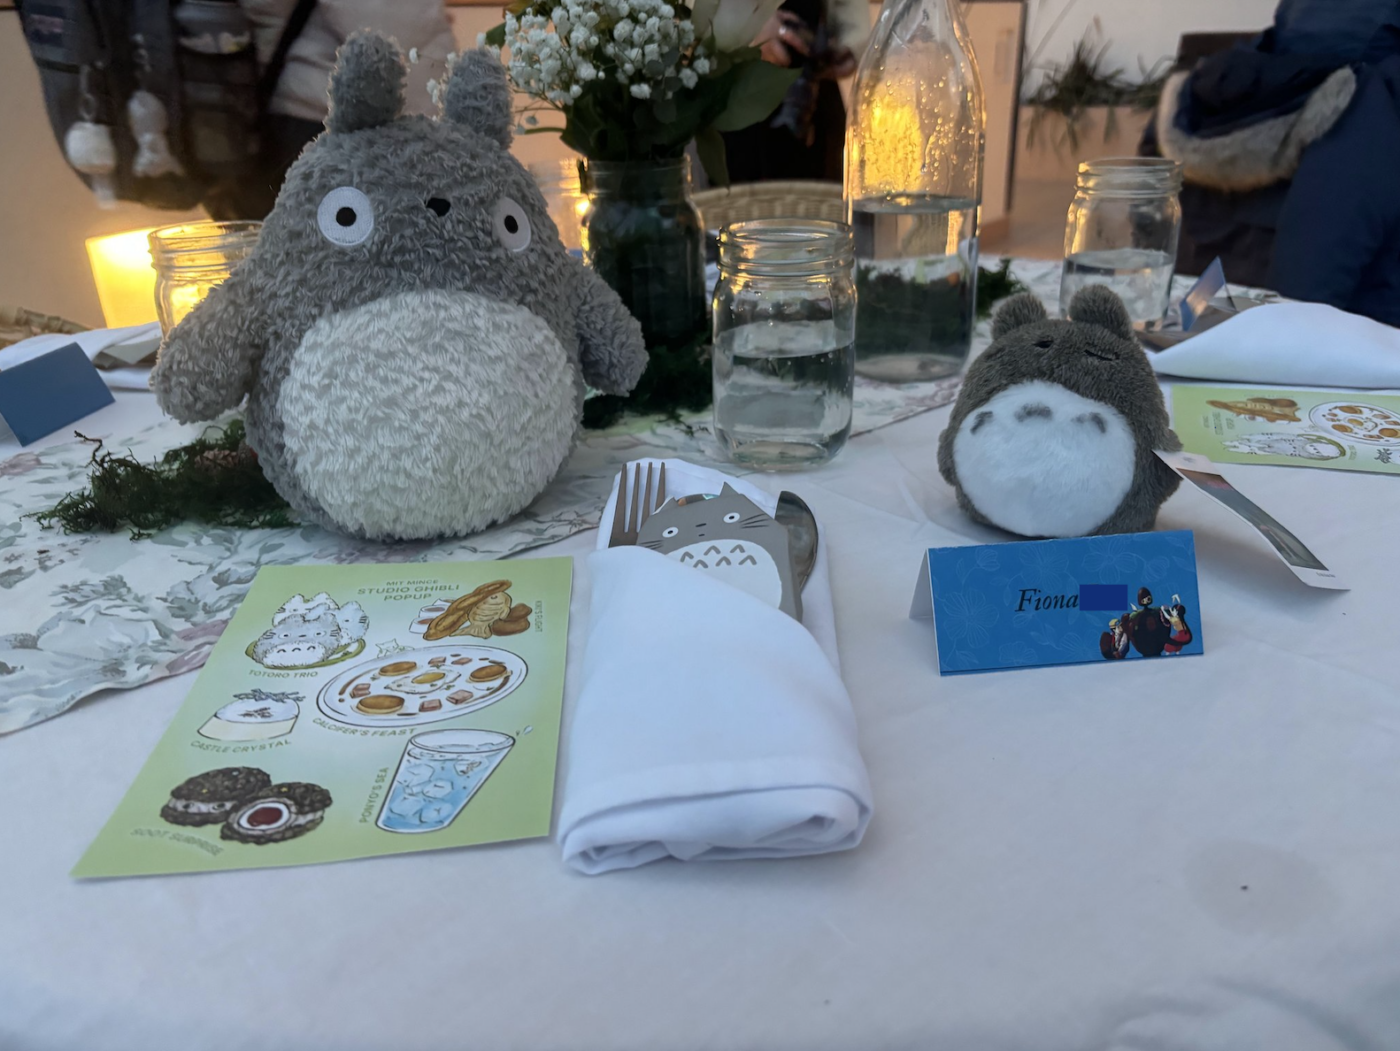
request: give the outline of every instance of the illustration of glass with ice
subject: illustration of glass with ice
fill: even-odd
[[[438,831],[450,825],[501,762],[516,741],[510,735],[478,730],[438,730],[424,732],[411,737],[406,747],[388,795],[376,821],[377,827],[390,832],[413,833]]]

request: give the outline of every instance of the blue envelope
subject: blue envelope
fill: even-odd
[[[934,619],[940,673],[944,674],[1088,662],[1107,663],[1186,656],[1203,653],[1193,535],[1189,530],[932,549],[927,551],[910,615]]]

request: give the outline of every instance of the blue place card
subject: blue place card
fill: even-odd
[[[910,615],[934,619],[940,673],[944,674],[1051,665],[1196,655],[1203,652],[1193,534],[1189,530],[928,549]]]
[[[82,349],[75,342],[0,372],[0,415],[22,445],[28,445],[112,403],[114,397]]]
[[[1188,333],[1212,299],[1224,292],[1228,299],[1228,290],[1221,260],[1218,256],[1209,265],[1185,295],[1180,305],[1181,330]]]

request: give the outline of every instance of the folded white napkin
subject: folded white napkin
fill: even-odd
[[[1257,306],[1167,349],[1148,355],[1158,374],[1241,383],[1358,388],[1400,388],[1400,330],[1323,304],[1287,302]]]
[[[565,862],[588,874],[638,866],[667,856],[688,860],[800,856],[852,848],[860,842],[871,815],[871,789],[858,748],[854,713],[837,669],[834,622],[824,546],[803,595],[805,627],[762,600],[655,552],[635,547],[605,548],[612,523],[610,509],[600,527],[600,549],[588,559],[592,584],[590,621],[571,733],[559,834]],[[718,493],[726,482],[771,514],[777,501],[748,483],[675,460],[666,460],[668,494]]]

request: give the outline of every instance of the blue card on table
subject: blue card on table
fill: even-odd
[[[1193,535],[1189,530],[928,549],[910,616],[934,618],[940,673],[945,674],[1025,667],[1191,655],[1203,653]]]
[[[1228,299],[1228,291],[1221,261],[1217,256],[1206,269],[1185,295],[1180,305],[1181,328],[1184,333],[1190,331],[1211,300],[1223,292]]]
[[[112,403],[114,397],[82,349],[75,342],[0,372],[0,415],[22,445],[28,445]]]

